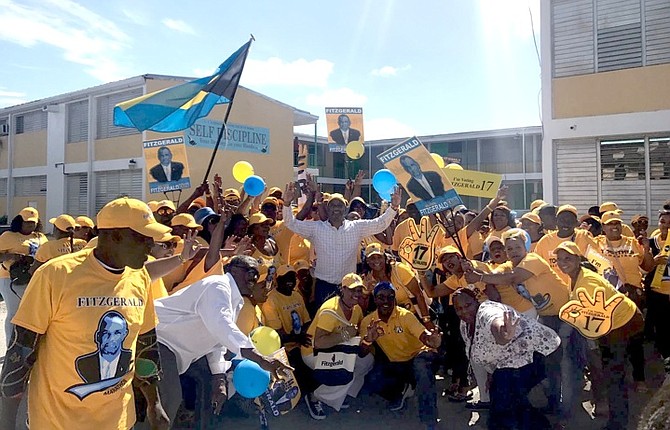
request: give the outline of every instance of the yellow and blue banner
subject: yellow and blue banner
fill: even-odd
[[[222,63],[213,75],[198,79],[148,94],[117,104],[114,109],[114,125],[124,127],[131,127],[141,131],[149,130],[157,132],[176,132],[190,127],[199,118],[207,116],[215,105],[230,103],[236,91],[251,42],[249,41]]]

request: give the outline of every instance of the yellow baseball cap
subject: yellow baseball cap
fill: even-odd
[[[350,273],[346,275],[343,278],[341,283],[343,287],[345,287],[349,289],[353,289],[359,287],[363,287],[364,285],[362,278],[358,275],[354,273]]]
[[[541,224],[541,220],[539,216],[535,213],[531,212],[528,212],[521,216],[520,220],[527,220],[536,224]]]
[[[384,253],[380,244],[378,243],[372,243],[368,245],[367,245],[365,249],[365,255],[367,259],[373,255],[384,255]]]
[[[157,222],[147,204],[139,200],[126,197],[123,197],[112,201],[106,204],[97,215],[97,224],[99,229],[114,229],[129,228],[138,233],[156,240],[164,240],[164,237],[171,232],[171,228]]]
[[[552,253],[557,254],[559,250],[563,250],[573,255],[579,256],[583,256],[577,244],[571,241],[565,241],[558,245]]]
[[[74,218],[67,214],[62,214],[57,217],[49,219],[49,222],[55,226],[58,229],[66,232],[71,229],[75,228],[77,224]]]
[[[564,212],[568,212],[572,213],[576,216],[578,216],[578,212],[576,208],[574,206],[567,204],[566,204],[559,207],[556,213],[557,217],[560,213]]]
[[[546,202],[545,201],[541,199],[537,199],[532,202],[530,206],[530,211],[532,211],[546,204]]]
[[[259,283],[264,282],[267,278],[267,277],[269,270],[269,266],[265,264],[259,264],[258,267],[259,276],[256,282]]]
[[[181,213],[174,216],[171,221],[171,226],[173,227],[178,226],[182,226],[194,229],[200,231],[204,228],[201,225],[197,224],[194,218],[191,214],[185,213]]]
[[[294,268],[296,272],[300,271],[301,270],[310,270],[311,267],[309,263],[305,260],[300,259],[302,260],[297,260],[293,265]]]
[[[283,276],[290,272],[296,273],[296,271],[294,267],[290,265],[286,264],[282,265],[277,268],[277,276]]]
[[[167,200],[155,201],[151,201],[147,203],[148,207],[150,208],[152,212],[156,212],[161,208],[166,207],[171,209],[175,212],[176,208],[174,204],[175,203],[170,200],[165,199]]]
[[[622,223],[622,219],[621,219],[619,214],[618,211],[607,211],[602,215],[601,219],[601,223],[603,224],[607,224],[613,222],[618,222]]]
[[[283,193],[282,189],[278,187],[271,187],[268,192],[268,195],[271,196],[276,193],[278,192],[281,194]]]
[[[271,204],[275,206],[275,207],[279,207],[279,202],[277,198],[273,197],[267,197],[262,201],[261,206],[263,206],[267,204]]]
[[[602,213],[610,211],[617,211],[618,209],[618,205],[614,202],[605,202],[600,205],[599,210]]]
[[[502,244],[504,244],[503,240],[500,238],[496,236],[490,235],[490,237],[489,235],[485,241],[485,244],[486,248],[490,249],[491,244],[494,242],[499,242]]]
[[[348,202],[347,201],[342,194],[338,193],[332,193],[328,201],[329,203],[336,200],[341,202],[346,206],[348,206]]]
[[[26,207],[19,212],[19,214],[24,222],[38,222],[39,220],[39,215],[38,210],[32,207]]]
[[[178,236],[170,234],[169,234],[159,239],[154,241],[158,243],[172,242],[177,243],[181,241],[182,239]]]
[[[82,227],[87,227],[92,228],[96,227],[92,219],[86,216],[79,216],[75,219],[75,223],[79,226]]]
[[[275,223],[272,219],[267,217],[267,216],[260,212],[256,212],[258,213],[255,213],[249,217],[248,225],[251,226],[257,224],[270,223],[268,224],[272,225]]]
[[[226,199],[236,198],[239,199],[241,198],[240,192],[237,189],[233,188],[229,188],[223,191],[223,198]]]
[[[445,254],[456,254],[461,255],[461,254],[459,250],[456,246],[451,245],[447,245],[439,250],[437,260],[439,262]]]

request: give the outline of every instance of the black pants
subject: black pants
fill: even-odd
[[[647,293],[647,315],[645,331],[650,335],[653,336],[657,349],[664,359],[670,357],[670,296],[650,290]]]

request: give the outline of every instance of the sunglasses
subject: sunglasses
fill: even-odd
[[[161,216],[167,216],[171,215],[175,213],[175,211],[169,208],[159,208],[156,213]]]

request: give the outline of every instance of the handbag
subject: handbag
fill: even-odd
[[[330,386],[337,386],[349,384],[353,379],[353,374],[360,343],[360,336],[354,336],[332,347],[324,349],[314,349],[315,362],[314,373],[314,377],[319,384]],[[346,326],[352,327],[353,325],[334,311],[329,309],[321,312],[334,317]]]

